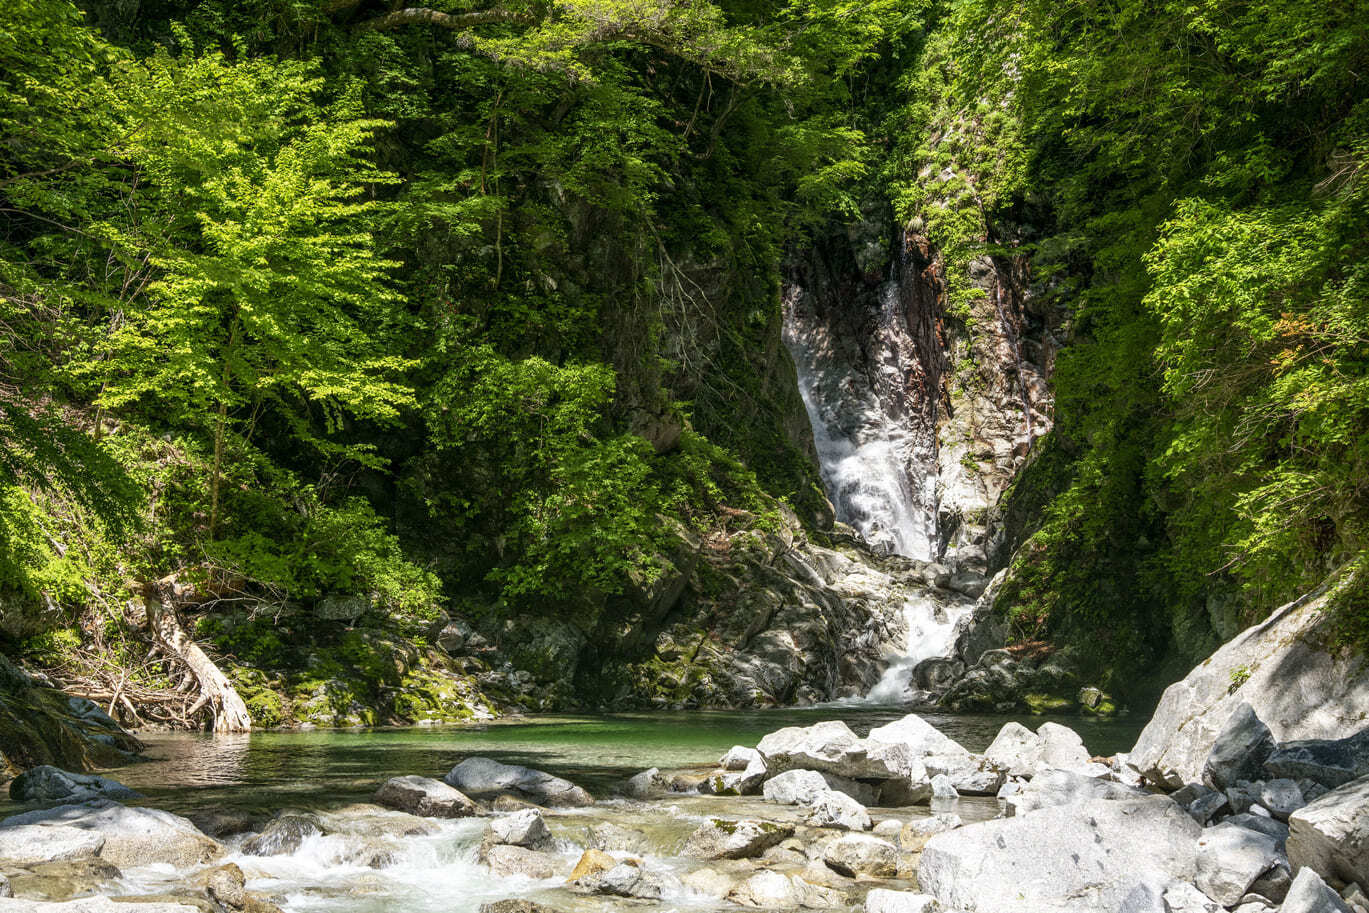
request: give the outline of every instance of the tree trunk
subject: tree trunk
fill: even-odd
[[[217,733],[248,732],[252,729],[250,713],[232,683],[209,657],[185,632],[177,616],[173,578],[165,578],[146,587],[146,599],[148,626],[155,640],[190,671],[198,683],[200,696],[187,715],[191,717],[207,706],[212,715],[212,730]]]

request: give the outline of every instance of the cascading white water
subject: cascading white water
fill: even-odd
[[[786,291],[784,340],[795,363],[800,392],[809,418],[824,484],[839,520],[855,528],[874,550],[924,560],[937,558],[937,459],[935,429],[935,366],[921,363],[921,354],[930,351],[937,340],[914,338],[913,326],[926,328],[928,321],[910,321],[901,287],[901,263],[896,263],[890,278],[879,286],[877,295],[863,295],[860,300],[834,302],[795,285]],[[902,644],[889,644],[889,663],[882,678],[859,703],[888,705],[904,703],[910,695],[913,669],[923,660],[953,653],[956,623],[973,604],[958,598],[938,599],[920,590],[900,606],[906,634]]]
[[[908,364],[911,348],[899,309],[897,281],[888,281],[880,289],[880,307],[874,337],[861,346],[842,346],[825,323],[802,310],[793,296],[787,306],[784,338],[795,363],[801,395],[810,420],[824,484],[836,510],[837,519],[855,528],[875,551],[927,560],[933,557],[935,538],[935,445],[920,422],[912,421],[903,403],[912,366]],[[864,356],[864,363],[854,363],[850,355]]]

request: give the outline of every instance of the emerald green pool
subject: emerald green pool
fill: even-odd
[[[904,715],[900,711],[830,706],[817,708],[745,712],[699,711],[527,717],[459,727],[403,728],[354,731],[261,732],[239,737],[157,732],[143,736],[149,746],[147,762],[120,769],[113,776],[148,795],[149,804],[183,812],[218,807],[271,810],[283,807],[330,808],[366,798],[386,778],[407,773],[439,777],[466,756],[481,755],[546,770],[578,782],[597,795],[606,795],[625,778],[648,767],[673,768],[710,765],[733,744],[754,745],[765,734],[783,726],[807,725],[826,719],[843,719],[859,734]],[[924,714],[925,719],[972,750],[982,751],[1005,722],[1014,718],[1034,728],[1050,717]],[[1129,750],[1145,720],[1138,718],[1098,721],[1070,717],[1056,719],[1076,729],[1094,755]]]

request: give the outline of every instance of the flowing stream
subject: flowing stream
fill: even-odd
[[[617,799],[548,816],[563,873],[550,879],[495,875],[476,860],[487,819],[431,820],[416,834],[413,818],[361,805],[387,777],[406,774],[440,777],[465,756],[482,755],[536,767],[577,781],[604,799],[627,777],[645,768],[709,768],[733,744],[753,745],[766,733],[787,725],[807,725],[823,719],[842,718],[860,734],[902,715],[891,711],[821,708],[759,712],[691,712],[531,718],[463,727],[348,731],[266,732],[240,737],[155,733],[146,736],[151,761],[115,771],[117,778],[147,795],[146,804],[192,816],[206,812],[271,814],[287,808],[318,815],[325,833],[306,838],[295,852],[263,858],[234,851],[228,859],[246,872],[249,889],[272,895],[289,913],[474,913],[482,903],[516,896],[540,900],[568,912],[623,910],[622,901],[567,892],[564,878],[587,843],[587,829],[606,825],[631,828],[643,836],[638,852],[652,869],[682,875],[702,862],[679,857],[680,843],[709,816],[720,814],[800,821],[804,810],[747,798],[682,795],[648,803]],[[983,750],[1008,716],[925,715],[928,721],[973,750]],[[1129,748],[1143,720],[1088,721],[1071,718],[1092,752],[1105,754]],[[189,874],[163,865],[126,870],[119,886],[125,893],[162,893],[185,883]],[[717,909],[718,900],[678,884],[662,900],[663,909]],[[995,801],[962,799],[956,811],[968,820],[992,816],[998,810]],[[890,811],[895,818],[928,813],[925,808]],[[0,810],[7,814],[18,808],[7,802]]]

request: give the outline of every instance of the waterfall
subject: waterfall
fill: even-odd
[[[929,561],[936,557],[936,441],[933,421],[935,403],[922,395],[928,371],[919,354],[925,347],[909,332],[896,264],[894,275],[865,300],[841,302],[838,308],[799,287],[791,286],[786,296],[784,340],[795,362],[800,390],[811,425],[824,485],[835,507],[837,519],[855,528],[875,551]]]

